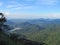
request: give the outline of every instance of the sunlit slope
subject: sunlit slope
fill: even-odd
[[[57,24],[51,24],[47,26],[46,25],[46,29],[38,32],[32,33],[28,35],[27,34],[28,39],[38,41],[42,41],[49,45],[60,45],[60,23],[59,25]]]

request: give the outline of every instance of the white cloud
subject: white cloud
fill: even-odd
[[[9,1],[10,3],[14,3],[15,4],[19,2],[14,1]]]
[[[59,1],[57,0],[38,0],[37,3],[38,4],[49,5],[54,5]]]
[[[27,19],[31,19],[42,18],[46,18],[55,19],[60,18],[60,13],[56,13],[48,14],[18,14],[20,13],[16,14],[18,13],[12,14],[8,12],[5,12],[5,16],[9,19],[13,19],[12,18],[14,19],[18,18]]]
[[[25,9],[31,9],[34,10],[32,9],[37,9],[39,7],[33,6],[24,6],[22,7],[17,7],[13,8],[14,10]],[[34,7],[35,8],[33,8],[33,7]]]
[[[46,5],[54,5],[59,1],[57,0],[25,0],[23,1],[29,2],[33,2],[34,1],[38,6],[38,4],[41,5],[41,4]]]
[[[10,16],[11,13],[9,12],[1,12],[3,13],[5,17]]]
[[[24,0],[27,1],[34,1],[32,0]]]
[[[20,5],[14,5],[16,4],[12,5],[8,5],[7,8],[14,8]]]
[[[31,9],[37,7],[37,8],[41,8],[39,6],[41,6],[41,5],[44,6],[44,5],[49,7],[49,6],[53,6],[57,4],[58,0],[23,0],[23,2],[22,3],[16,2],[16,1],[9,1],[11,4],[8,5],[7,8],[11,8],[11,9]],[[32,3],[32,5],[30,5],[31,3],[29,3],[29,2],[34,2],[34,4]],[[28,3],[27,2],[28,2]]]
[[[6,15],[10,15],[10,13],[8,12],[3,13]]]
[[[8,7],[6,8],[14,8],[24,6],[18,2],[14,1],[9,1],[10,4],[6,6]]]
[[[3,4],[3,2],[0,2],[0,6],[4,5]]]
[[[7,8],[11,8],[22,7],[24,5],[18,4],[10,4],[12,5],[7,5]]]
[[[33,6],[29,6],[29,4],[25,4],[24,2],[24,4],[20,4],[19,2],[12,1],[8,1],[12,4],[8,5],[7,4],[7,8],[14,9],[26,9],[33,8]],[[27,1],[28,0],[26,0],[26,1]],[[28,6],[27,7],[27,5],[28,5]]]

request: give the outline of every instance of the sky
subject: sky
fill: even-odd
[[[5,15],[8,19],[12,19],[13,17],[13,19],[20,18],[26,19],[30,19],[43,18],[52,18],[52,19],[56,18],[60,18],[60,0],[0,0],[0,12],[4,13]]]

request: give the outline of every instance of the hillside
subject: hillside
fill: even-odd
[[[49,20],[45,19],[40,19],[42,20],[30,20],[26,22],[20,23],[19,24],[20,26],[17,27],[21,27],[22,25],[23,28],[22,30],[18,30],[14,31],[15,33],[22,34],[28,37],[27,38],[27,39],[35,41],[41,42],[41,41],[46,43],[48,45],[60,45],[60,19],[47,19]],[[26,28],[24,28],[24,27],[25,27]],[[21,25],[20,25],[20,24],[21,24]]]
[[[45,43],[41,42],[40,42],[29,40],[25,38],[21,38],[21,35],[20,37],[19,35],[20,38],[17,37],[19,36],[15,34],[11,34],[10,36],[5,34],[4,33],[0,31],[0,45],[47,45]]]
[[[10,25],[11,23],[9,22],[9,24],[7,23],[6,24],[0,23],[4,25],[0,25],[0,45],[47,45],[47,44],[41,41],[40,43],[39,41],[33,41],[33,40],[27,39],[26,35],[23,35],[23,34],[17,34],[18,32],[16,31],[17,33],[14,33],[13,32],[12,33],[10,31],[13,30],[13,28],[15,28],[15,27],[12,28],[11,26],[13,25]],[[23,28],[26,28],[26,27],[23,27]],[[16,28],[16,30],[19,28]],[[31,28],[29,27],[29,28]],[[7,25],[8,24],[8,25]],[[10,25],[10,26],[9,25]],[[33,26],[34,27],[34,26]],[[15,29],[14,29],[15,30]],[[32,31],[32,30],[31,31]],[[30,32],[30,31],[29,31]],[[33,31],[34,32],[34,31]],[[19,33],[20,33],[20,32]]]

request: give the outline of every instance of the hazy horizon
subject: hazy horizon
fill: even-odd
[[[43,18],[57,19],[60,19],[60,0],[0,0],[0,12],[4,13],[7,18],[10,19],[16,19],[14,18],[18,19],[17,18],[30,19]]]

